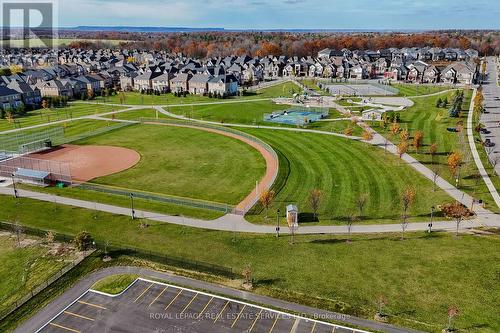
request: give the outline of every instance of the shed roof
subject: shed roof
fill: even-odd
[[[20,168],[18,168],[13,174],[17,177],[23,177],[42,180],[47,178],[50,174],[49,172]]]

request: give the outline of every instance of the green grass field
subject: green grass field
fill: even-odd
[[[123,101],[123,105],[174,105],[198,103],[213,103],[231,100],[243,100],[280,97],[291,97],[295,93],[300,92],[300,88],[295,84],[291,82],[287,82],[258,90],[254,92],[247,92],[246,96],[237,97],[233,97],[226,99],[220,99],[210,98],[207,96],[189,94],[185,97],[176,97],[171,93],[159,95],[152,95],[142,94],[139,92],[128,92],[122,93],[125,97]],[[98,97],[95,99],[98,101],[115,104],[122,104],[120,97],[121,93],[116,95],[110,96],[104,98]]]
[[[301,79],[303,80],[299,80],[299,82],[308,88],[312,90],[313,90],[321,95],[327,96],[331,95],[329,93],[322,90],[318,87],[317,82],[316,80],[308,79]]]
[[[450,102],[453,93],[444,93],[436,96],[414,99],[415,105],[405,111],[400,113],[401,117],[401,129],[408,129],[411,135],[417,130],[422,130],[424,134],[424,145],[418,154],[411,147],[410,150],[411,155],[430,168],[439,170],[441,176],[452,184],[455,184],[455,180],[448,168],[447,163],[448,155],[454,151],[458,151],[462,154],[465,165],[461,166],[459,188],[463,190],[486,203],[486,208],[490,209],[496,212],[500,212],[500,210],[495,204],[484,182],[475,180],[478,172],[472,157],[467,160],[467,154],[471,154],[465,131],[465,127],[470,102],[471,92],[468,91],[462,107],[463,110],[458,118],[450,117],[447,108],[439,108],[435,107],[437,99],[447,96]],[[389,126],[385,130],[379,127],[378,123],[373,127],[397,145],[401,140],[399,136],[394,137],[389,131]],[[462,139],[460,133],[454,133],[446,131],[448,127],[455,128],[458,121],[464,122],[464,131]],[[432,143],[437,143],[438,147],[438,153],[433,162],[432,157],[429,153],[429,148]]]
[[[290,106],[284,105],[278,105],[270,101],[257,101],[249,103],[227,104],[205,105],[186,107],[172,107],[166,108],[169,112],[191,118],[217,122],[261,125],[274,125],[274,123],[265,122],[263,116],[266,114],[287,109]]]
[[[168,117],[161,113],[156,111],[157,110],[149,108],[147,109],[141,109],[133,110],[122,112],[118,112],[114,114],[114,119],[121,120],[136,120],[142,117],[145,118],[168,118]],[[113,118],[113,115],[108,115],[104,117],[107,118]]]
[[[91,287],[92,289],[114,295],[116,295],[124,291],[131,283],[135,281],[138,277],[137,275],[129,274],[120,274],[116,275],[112,275],[102,279],[97,282]]]
[[[411,84],[391,84],[391,86],[399,90],[398,96],[408,96],[406,97],[425,95],[431,94],[439,92],[446,90],[453,89],[448,86],[425,85]]]
[[[143,229],[129,218],[102,213],[96,222],[92,211],[59,205],[55,211],[53,204],[22,198],[17,201],[12,197],[1,196],[2,205],[0,219],[9,220],[16,215],[23,224],[73,234],[86,229],[98,240],[138,247],[231,267],[240,272],[248,263],[252,266],[255,292],[349,314],[372,318],[376,310],[376,298],[382,294],[388,299],[387,312],[390,316],[390,322],[431,332],[439,332],[446,326],[448,305],[458,306],[460,313],[456,320],[456,325],[460,330],[491,333],[500,331],[500,323],[497,319],[497,305],[500,294],[498,275],[500,259],[500,240],[498,235],[461,235],[459,239],[447,234],[435,233],[430,236],[423,233],[408,234],[406,241],[401,241],[398,235],[375,235],[355,236],[349,245],[343,236],[320,235],[312,236],[296,236],[294,245],[289,245],[289,237],[276,238],[271,235],[258,235],[211,231],[151,222],[148,228]]]
[[[66,265],[64,260],[72,258],[69,254],[59,256],[49,255],[50,247],[41,245],[39,239],[33,238],[29,238],[22,240],[21,247],[17,247],[17,242],[15,238],[12,234],[0,232],[0,313],[1,314],[39,285]],[[4,202],[2,198],[2,207]]]
[[[270,218],[267,223],[275,223],[276,209],[280,208],[284,212],[284,206],[292,203],[297,204],[300,212],[304,213],[303,220],[306,225],[312,224],[312,210],[308,202],[308,197],[311,190],[318,188],[323,192],[323,198],[319,213],[319,224],[342,224],[353,214],[359,214],[355,201],[359,194],[367,192],[368,198],[363,214],[365,217],[361,223],[398,223],[402,214],[399,195],[406,185],[413,185],[417,191],[417,200],[411,212],[412,220],[427,221],[431,207],[451,199],[442,191],[433,192],[431,182],[390,154],[385,154],[382,149],[347,139],[326,135],[307,133],[294,133],[286,131],[254,130],[244,129],[249,133],[258,137],[271,145],[280,156],[280,173],[274,188],[277,195],[269,213]],[[266,224],[265,213],[259,205],[246,217],[253,222]]]
[[[7,119],[0,119],[0,131],[2,131],[42,124],[49,124],[56,121],[69,119],[113,111],[116,111],[122,109],[121,107],[112,106],[97,104],[93,104],[75,103],[63,108],[42,109],[28,112],[28,115],[18,118],[14,118],[11,122]]]
[[[109,145],[129,148],[138,151],[141,155],[141,161],[135,166],[123,172],[94,180],[96,183],[146,191],[151,192],[232,204],[238,203],[250,193],[256,183],[265,173],[265,161],[258,151],[243,142],[230,138],[200,130],[157,125],[136,125],[77,142],[77,144],[86,144]]]
[[[306,127],[309,129],[323,131],[338,133],[342,134],[347,127],[351,127],[353,130],[353,136],[361,136],[364,130],[359,126],[353,123],[349,120],[336,120],[334,121],[321,121],[312,123]]]

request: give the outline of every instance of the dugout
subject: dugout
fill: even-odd
[[[31,170],[30,169],[18,168],[14,173],[14,179],[23,183],[26,183],[39,186],[48,186],[50,183],[50,173],[45,171]]]

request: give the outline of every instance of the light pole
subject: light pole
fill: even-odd
[[[130,193],[131,205],[131,209],[132,219],[135,220],[135,216],[134,203],[134,194],[132,193]]]
[[[15,181],[15,175],[13,172],[11,175],[12,179],[14,194],[15,198],[16,198],[20,197],[18,196],[18,192]]]
[[[433,222],[433,217],[435,209],[435,208],[433,205],[431,208],[431,215],[430,222],[428,226],[429,228],[428,233],[431,233],[432,232]]]
[[[278,207],[277,214],[277,222],[276,233],[276,237],[279,238],[280,228],[280,210]]]

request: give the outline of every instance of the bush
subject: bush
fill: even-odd
[[[85,251],[89,249],[93,243],[93,239],[89,232],[85,232],[87,231],[82,231],[75,236],[74,241],[75,247],[80,251]]]

